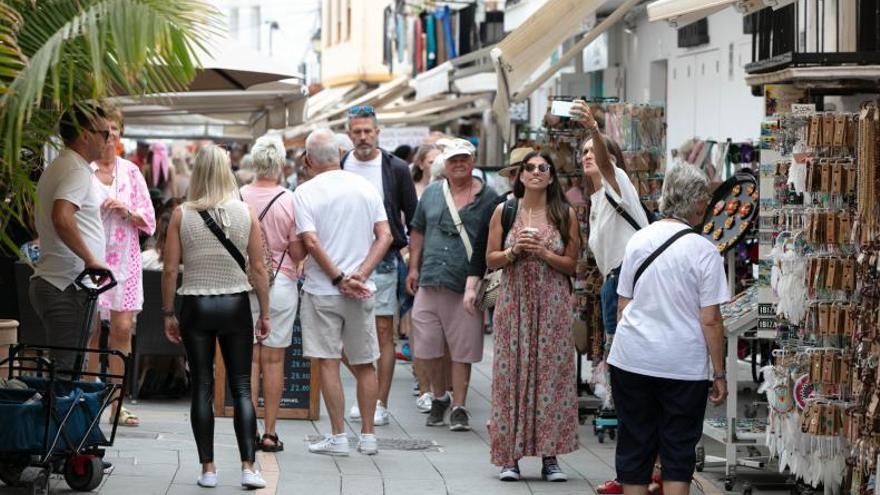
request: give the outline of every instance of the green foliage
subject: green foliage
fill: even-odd
[[[89,100],[99,101],[108,96],[173,92],[183,90],[195,76],[199,65],[198,52],[206,51],[205,42],[219,31],[219,13],[201,0],[4,0],[0,5],[0,229],[0,244],[15,250],[8,235],[10,223],[21,223],[34,199],[34,185],[28,176],[33,163],[28,161],[28,156],[39,156],[55,130],[62,113],[73,106]]]

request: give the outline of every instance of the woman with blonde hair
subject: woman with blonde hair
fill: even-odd
[[[165,334],[170,341],[184,344],[192,375],[191,422],[202,470],[197,482],[202,487],[214,487],[218,484],[213,452],[214,418],[213,414],[214,366],[215,347],[218,341],[234,406],[234,426],[242,465],[241,486],[248,488],[263,488],[267,484],[255,468],[256,418],[251,396],[252,339],[263,340],[270,334],[269,289],[268,275],[263,259],[263,249],[259,223],[253,210],[237,197],[237,187],[226,152],[213,144],[201,149],[196,156],[187,201],[174,211],[166,238],[162,288]],[[179,322],[174,309],[175,291],[180,261],[186,265],[181,286],[176,292],[182,296]],[[253,288],[259,303],[259,318],[253,322],[248,294]]]
[[[299,242],[295,229],[293,193],[280,185],[282,170],[286,160],[286,152],[280,138],[265,136],[257,140],[251,151],[255,178],[253,182],[240,188],[241,197],[254,211],[259,212],[258,219],[272,258],[272,267],[267,267],[274,275],[274,282],[270,290],[270,316],[273,330],[264,341],[253,340],[252,390],[258,391],[261,377],[263,386],[265,431],[258,443],[258,448],[268,452],[283,451],[283,444],[279,439],[275,429],[284,381],[284,363],[286,350],[291,343],[298,302],[297,267],[291,255],[292,245]],[[255,319],[259,308],[256,298],[251,294],[251,306]],[[254,393],[255,405],[259,393]]]

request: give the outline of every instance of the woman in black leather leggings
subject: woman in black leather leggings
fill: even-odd
[[[247,488],[265,488],[265,482],[255,467],[256,418],[250,390],[253,342],[269,335],[268,275],[264,265],[262,241],[256,214],[236,196],[237,187],[225,152],[215,146],[206,146],[197,154],[190,184],[188,200],[173,212],[164,249],[163,308],[166,335],[172,342],[184,344],[193,378],[191,412],[191,421],[202,469],[198,484],[205,487],[217,486],[213,447],[214,423],[213,402],[215,348],[219,344],[234,405],[234,426],[242,463],[241,485]],[[177,293],[182,296],[179,322],[175,315],[174,302],[180,261],[184,264],[183,282]],[[252,288],[256,293],[260,308],[260,318],[253,322],[248,293]],[[248,271],[245,259],[246,254],[250,261]]]

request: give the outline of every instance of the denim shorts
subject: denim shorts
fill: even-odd
[[[394,316],[398,310],[398,277],[397,260],[395,256],[389,260],[381,260],[371,275],[370,280],[376,285],[375,300],[375,316]]]
[[[616,331],[617,321],[618,299],[617,289],[620,272],[620,266],[610,272],[607,276],[602,286],[600,293],[603,325],[606,335],[613,336]]]

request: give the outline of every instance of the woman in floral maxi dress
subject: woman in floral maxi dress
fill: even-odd
[[[102,200],[101,213],[106,239],[106,262],[117,282],[117,286],[101,295],[99,301],[101,319],[111,321],[107,348],[130,354],[134,317],[143,307],[142,268],[139,238],[140,233],[152,235],[156,227],[155,214],[145,180],[137,165],[116,155],[116,147],[120,140],[122,129],[122,114],[115,109],[109,112],[110,132],[102,158],[92,164],[95,171],[93,176],[94,186]],[[139,417],[124,407],[120,414],[120,426],[138,426]],[[110,374],[121,375],[124,370],[121,360],[111,357],[108,361]],[[99,332],[93,332],[91,348],[99,348]],[[97,372],[99,362],[89,362],[89,371]]]
[[[574,342],[571,330],[573,303],[569,278],[575,271],[579,240],[577,220],[573,210],[565,201],[550,156],[533,151],[524,160],[513,194],[519,199],[516,218],[507,238],[502,241],[503,231],[501,220],[504,205],[499,205],[491,221],[486,264],[491,268],[504,268],[499,296],[495,309],[495,335],[491,414],[489,424],[492,463],[502,468],[499,478],[504,481],[520,480],[518,460],[526,455],[543,457],[542,479],[553,481],[567,481],[555,456],[577,450],[577,408]]]

